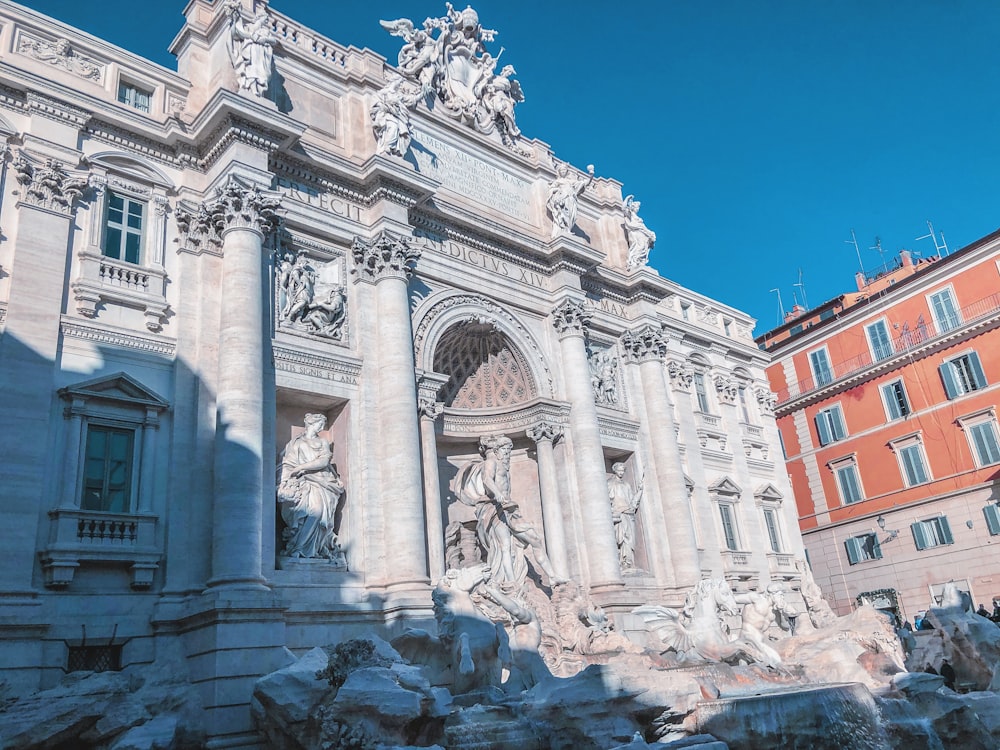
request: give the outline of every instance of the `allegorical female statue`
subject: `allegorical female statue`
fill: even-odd
[[[635,570],[636,515],[643,491],[643,483],[641,479],[638,486],[635,490],[624,481],[625,465],[619,462],[612,466],[612,475],[608,482],[608,489],[621,565],[622,570]]]
[[[326,427],[326,417],[322,414],[306,414],[304,418],[305,431],[288,442],[282,455],[281,471],[277,494],[285,527],[283,534],[285,545],[282,554],[289,557],[326,559],[340,563],[346,562],[335,532],[335,517],[338,505],[344,492],[344,486],[332,462],[331,444],[318,434]]]

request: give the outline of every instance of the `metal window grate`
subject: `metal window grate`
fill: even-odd
[[[122,643],[118,645],[81,646],[68,646],[68,672],[87,671],[100,672],[121,670]]]

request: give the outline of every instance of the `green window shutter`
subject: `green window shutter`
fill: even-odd
[[[980,359],[976,352],[970,352],[967,356],[971,371],[973,380],[977,389],[985,388],[987,383]]]
[[[926,549],[927,545],[926,535],[923,528],[923,524],[920,522],[911,523],[911,529],[917,550],[921,550]]]
[[[877,534],[873,534],[874,540],[873,551],[873,555],[874,559],[880,559],[883,557],[880,543],[878,539]]]
[[[860,545],[857,538],[849,538],[845,540],[845,546],[847,553],[849,564],[854,565],[858,563],[861,558]]]
[[[846,429],[844,423],[843,415],[841,410],[838,406],[830,409],[829,411],[832,430],[834,440],[843,440],[846,436]]]
[[[938,520],[943,544],[953,544],[954,540],[947,517],[941,516]]]
[[[830,421],[828,417],[828,411],[821,411],[816,415],[815,420],[819,441],[821,446],[825,446],[833,441],[830,426]]]
[[[989,531],[991,535],[996,535],[1000,534],[1000,509],[998,509],[996,505],[991,503],[983,508],[984,513]]]
[[[947,361],[938,367],[941,375],[947,398],[952,399],[962,394],[962,390],[958,382],[953,364]]]

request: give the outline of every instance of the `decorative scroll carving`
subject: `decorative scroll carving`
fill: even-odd
[[[419,85],[423,93],[433,96],[447,114],[469,124],[481,133],[488,134],[496,131],[504,144],[520,153],[528,153],[518,144],[521,134],[515,122],[514,106],[525,99],[520,84],[511,77],[517,73],[509,64],[498,73],[494,72],[498,59],[486,51],[485,42],[492,42],[497,31],[481,28],[477,12],[469,6],[459,13],[448,3],[446,16],[426,19],[421,28],[416,28],[411,20],[405,18],[380,22],[384,29],[406,41],[398,56],[398,70],[407,79]]]
[[[762,387],[757,387],[754,393],[762,415],[773,416],[777,401],[777,396],[770,389]]]
[[[589,361],[591,380],[595,400],[597,404],[612,406],[618,404],[618,358],[612,350],[599,350],[590,354]]]
[[[576,174],[571,175],[569,166],[563,162],[556,166],[557,176],[548,186],[546,205],[553,222],[552,233],[553,238],[561,234],[570,234],[575,226],[578,210],[578,197],[594,179],[594,165],[587,165],[588,179]]]
[[[279,221],[280,196],[266,194],[256,185],[247,185],[235,178],[231,177],[217,192],[213,199],[207,206],[221,235],[232,229],[247,229],[260,232],[265,235],[274,231]]]
[[[554,309],[552,313],[553,324],[560,338],[573,335],[583,335],[592,317],[592,312],[580,301],[568,297]]]
[[[443,413],[444,407],[444,403],[434,399],[420,398],[418,401],[418,413],[421,418],[425,418],[434,421]]]
[[[667,370],[670,380],[671,386],[678,390],[689,391],[693,382],[694,372],[691,368],[681,361],[671,359],[667,361]]]
[[[174,210],[174,216],[177,224],[179,236],[176,240],[181,250],[197,254],[204,252],[218,253],[221,249],[223,242],[218,227],[211,212],[201,203],[194,204],[181,202]]]
[[[77,200],[81,198],[88,185],[87,180],[68,173],[63,165],[53,159],[47,159],[43,166],[35,166],[22,155],[18,155],[13,164],[16,181],[23,186],[20,197],[22,202],[68,215],[72,215]]]
[[[738,385],[729,377],[722,374],[716,374],[713,381],[721,402],[729,404],[735,403],[738,395]]]
[[[656,234],[648,229],[643,220],[637,215],[641,204],[631,194],[625,198],[624,204],[626,237],[628,243],[627,270],[631,271],[646,265],[651,250],[656,240]]]
[[[662,359],[666,355],[667,349],[667,340],[665,335],[659,327],[652,325],[648,325],[636,331],[626,331],[621,338],[622,349],[628,361],[641,363],[643,362]]]
[[[279,326],[335,340],[342,340],[347,316],[347,300],[345,286],[330,281],[330,272],[339,269],[339,260],[331,261],[318,267],[303,252],[296,256],[288,252],[276,264],[276,284],[278,295],[277,317]]]
[[[103,77],[103,67],[92,60],[77,53],[67,39],[59,39],[53,42],[33,38],[22,34],[18,48],[19,53],[62,69],[80,77],[99,83]]]
[[[407,238],[387,231],[383,231],[369,241],[356,237],[352,246],[352,252],[355,265],[354,271],[364,280],[374,282],[384,278],[392,277],[404,279],[411,272],[421,256],[421,247],[411,246]]]
[[[223,8],[229,14],[230,34],[228,47],[231,61],[237,74],[240,90],[249,92],[257,98],[264,98],[269,87],[273,63],[273,48],[278,40],[271,30],[271,24],[265,10],[259,11],[248,25],[244,23],[241,13],[239,0],[231,0]]]
[[[536,443],[543,441],[548,441],[554,444],[559,439],[564,435],[564,427],[559,424],[548,422],[540,422],[526,430],[527,437]]]

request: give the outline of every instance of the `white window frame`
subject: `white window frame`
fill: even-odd
[[[844,543],[848,558],[849,565],[855,565],[883,558],[877,531],[872,531],[845,538]]]
[[[868,344],[871,357],[873,363],[884,361],[892,357],[895,353],[895,349],[891,332],[891,328],[887,319],[883,317],[869,323],[864,326],[865,336]],[[889,349],[885,352],[883,357],[876,351],[876,346],[870,329],[880,326],[884,330],[885,336],[885,342]]]
[[[1000,449],[1000,427],[997,422],[995,405],[958,417],[955,421],[966,436],[974,462],[977,468],[997,465],[1000,461],[1000,457],[995,461],[987,463],[983,461],[976,444],[972,429],[985,425],[991,425],[995,445]]]
[[[888,445],[895,455],[904,484],[907,488],[929,483],[934,480],[923,443],[921,430],[917,432],[902,436],[889,441]],[[912,480],[907,469],[906,456],[919,456],[920,468],[924,475],[923,481]]]
[[[149,200],[141,198],[122,190],[109,188],[105,191],[101,232],[99,244],[102,255],[107,258],[140,267],[147,265],[147,245],[151,234],[149,230],[151,208]],[[119,255],[108,254],[109,230],[116,229],[121,233],[117,249]],[[110,213],[113,209],[111,204],[114,197],[122,200],[122,223],[111,221]],[[138,235],[137,259],[133,260],[126,258],[128,237]],[[140,225],[138,231],[129,225],[129,218],[134,215],[129,210],[132,205],[142,207],[139,215]]]
[[[926,295],[926,301],[937,333],[940,334],[946,333],[961,326],[963,322],[961,311],[953,285],[949,284],[934,291]],[[945,292],[949,295],[955,317],[954,325],[947,325],[943,324],[937,313],[933,302],[933,298]]]
[[[699,370],[695,370],[693,374],[692,390],[695,398],[696,410],[701,413],[706,414],[712,414],[710,397],[708,392],[706,375],[705,371]]]
[[[972,392],[980,391],[989,385],[981,359],[973,348],[944,359],[938,369],[943,382],[946,397],[950,400],[957,398]],[[961,360],[966,360],[969,364],[968,369],[963,365],[955,364]],[[962,381],[969,379],[968,385]]]
[[[116,94],[116,100],[121,103],[137,111],[147,114],[151,114],[153,110],[155,93],[155,88],[149,88],[142,84],[137,83],[129,78],[123,76],[118,78],[118,86]],[[145,109],[140,103],[136,96],[141,95],[146,98],[146,104]]]
[[[911,531],[913,535],[916,549],[920,551],[953,544],[954,540],[947,517],[943,514],[918,520],[911,524]]]
[[[842,506],[854,505],[865,500],[867,496],[864,489],[857,460],[857,453],[851,453],[851,454],[832,460],[827,463],[828,468],[832,471],[838,494]],[[852,468],[859,495],[858,499],[848,500],[845,495],[841,478],[840,472]]]
[[[813,420],[820,446],[826,446],[844,439],[849,435],[841,404],[837,402],[817,412]],[[820,426],[825,424],[828,434]],[[838,436],[837,428],[838,424],[841,432]]]
[[[879,391],[882,398],[884,410],[888,421],[893,421],[899,419],[905,419],[910,416],[913,412],[912,404],[902,378],[897,378],[879,386]],[[893,414],[893,406],[899,409],[899,404],[891,390],[897,383],[900,387],[904,401],[906,405],[906,412],[898,415]]]
[[[825,344],[807,353],[807,357],[814,382],[817,388],[827,385],[835,380],[834,372],[828,348]],[[823,355],[826,360],[828,379],[822,382],[816,369],[813,359],[813,355],[823,351]]]

